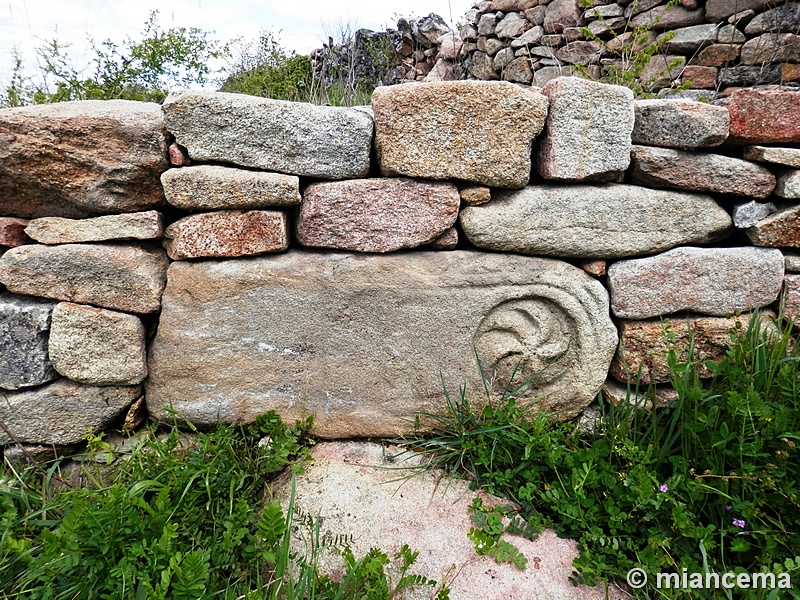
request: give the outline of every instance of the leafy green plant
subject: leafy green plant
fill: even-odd
[[[468,477],[478,486],[512,501],[529,531],[553,526],[559,535],[577,540],[581,553],[574,563],[576,581],[589,583],[622,579],[631,568],[638,567],[654,577],[657,572],[759,571],[777,569],[800,577],[794,558],[800,545],[800,516],[797,483],[800,461],[797,446],[800,436],[800,353],[792,338],[792,325],[777,321],[774,327],[763,327],[760,314],[754,316],[748,326],[732,330],[730,347],[722,360],[708,364],[713,378],[701,380],[691,345],[686,360],[679,363],[675,349],[669,355],[673,385],[679,397],[671,406],[659,407],[653,401],[645,411],[643,401],[613,404],[600,397],[601,425],[592,437],[580,437],[572,425],[555,425],[544,415],[520,407],[508,393],[478,409],[462,394],[455,402],[446,394],[446,416],[437,418],[432,436],[411,440],[409,448],[433,454],[432,463]],[[479,509],[477,526],[470,535],[480,552],[488,553],[505,528],[496,513]],[[705,590],[672,590],[681,597],[712,597]],[[641,598],[657,593],[650,587],[635,593]],[[659,589],[657,597],[668,597],[671,592]]]

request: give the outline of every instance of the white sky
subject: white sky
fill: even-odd
[[[120,43],[129,35],[137,41],[152,10],[159,10],[159,23],[162,28],[176,27],[197,27],[206,31],[215,31],[213,38],[226,42],[240,36],[249,40],[257,40],[262,29],[280,30],[279,38],[284,48],[305,54],[320,46],[329,35],[334,36],[342,24],[377,30],[394,27],[398,16],[425,16],[434,11],[453,26],[473,4],[473,0],[302,0],[0,0],[0,90],[9,83],[13,64],[11,49],[17,47],[22,55],[26,72],[33,75],[36,70],[35,47],[56,36],[61,44],[72,44],[68,52],[78,66],[83,64],[88,54],[87,35],[99,43],[107,39]]]

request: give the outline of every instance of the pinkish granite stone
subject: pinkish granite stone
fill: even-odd
[[[12,217],[0,217],[0,246],[9,247],[15,247],[32,243],[32,241],[25,233],[25,227],[29,224],[29,220]]]

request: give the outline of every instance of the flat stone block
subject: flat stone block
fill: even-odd
[[[384,437],[413,432],[416,413],[442,413],[444,402],[441,377],[453,394],[463,383],[477,399],[485,394],[475,361],[476,350],[484,371],[498,389],[507,384],[515,370],[520,383],[538,373],[534,389],[521,392],[523,403],[541,398],[541,406],[560,420],[574,416],[590,403],[604,380],[618,340],[608,314],[607,295],[601,284],[572,265],[549,259],[458,251],[376,255],[295,251],[275,256],[224,261],[171,263],[158,334],[150,346],[147,403],[151,417],[171,422],[168,407],[197,425],[249,422],[265,411],[276,410],[288,421],[315,414],[315,434],[325,438]]]
[[[50,245],[72,243],[107,241],[160,239],[163,235],[163,218],[161,213],[156,211],[104,216],[86,219],[69,219],[57,217],[45,217],[32,220],[26,228],[25,233],[33,239],[41,243]]]
[[[691,148],[717,146],[724,142],[729,132],[729,115],[727,109],[705,103],[677,100],[638,100],[634,102],[635,122],[632,134],[633,144],[679,148]]]
[[[0,295],[0,360],[0,388],[11,390],[39,385],[59,377],[48,358],[48,335],[54,302],[25,296],[16,296],[3,291]]]
[[[793,206],[783,208],[759,221],[746,231],[749,239],[755,246],[772,247],[800,248],[800,206]]]
[[[785,88],[779,89],[739,89],[721,102],[728,108],[731,118],[730,142],[742,144],[771,144],[800,143],[800,121],[797,117],[800,112],[800,92]]]

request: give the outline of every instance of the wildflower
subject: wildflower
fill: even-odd
[[[663,493],[667,492],[668,490],[669,489],[667,484],[663,484],[659,487],[659,491]]]
[[[744,528],[745,526],[745,521],[741,519],[732,519],[732,524],[737,527]]]
[[[726,505],[725,508],[726,511],[730,511],[731,509],[731,505]]]

